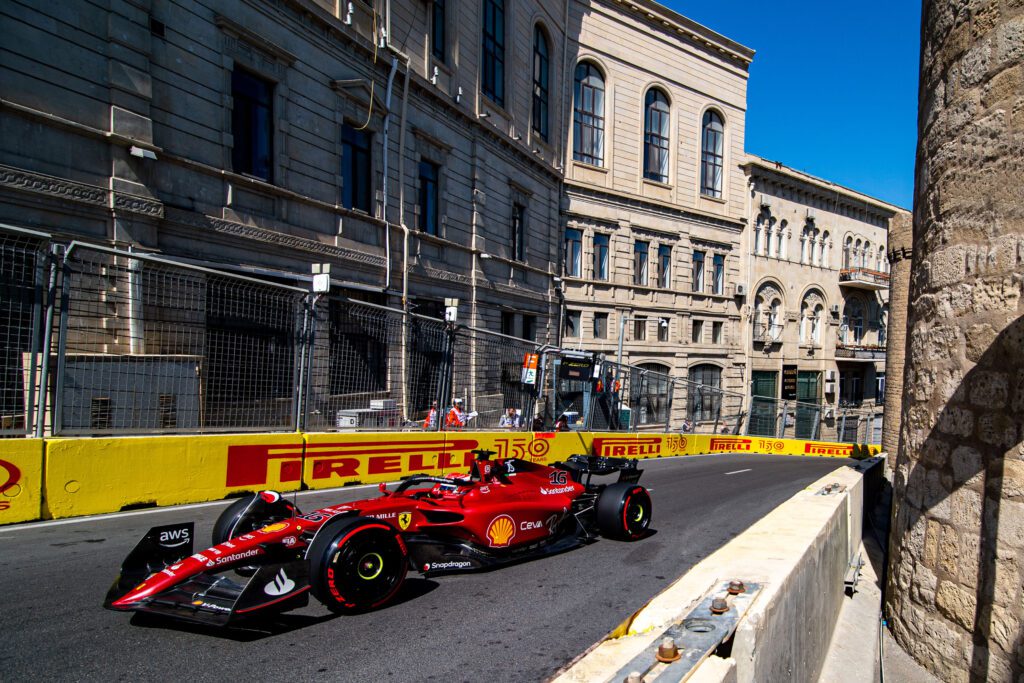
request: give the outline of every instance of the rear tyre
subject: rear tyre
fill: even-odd
[[[646,535],[651,521],[652,507],[650,496],[645,488],[636,484],[621,482],[607,486],[599,495],[596,507],[596,517],[598,529],[603,536],[623,540],[636,540]]]
[[[312,594],[331,611],[338,613],[354,613],[372,610],[385,604],[395,597],[404,582],[408,567],[408,550],[399,532],[387,523],[372,519],[357,517],[339,519],[334,523],[329,523],[318,532],[307,553]]]
[[[259,494],[251,494],[238,499],[222,512],[214,526],[212,536],[212,545],[218,545],[235,537],[246,534],[273,523],[289,519],[299,513],[295,507],[275,492],[266,491]]]

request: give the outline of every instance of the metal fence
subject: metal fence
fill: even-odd
[[[313,294],[303,287],[189,265],[155,256],[81,244],[51,245],[44,234],[0,228],[0,338],[4,343],[0,405],[0,436],[97,435],[239,431],[432,430],[445,428],[445,417],[457,398],[467,419],[459,429],[580,429],[742,434],[857,442],[879,442],[882,409],[852,409],[751,397],[715,385],[670,376],[647,367],[620,365],[590,354],[562,350],[524,340],[330,294]],[[529,353],[537,357],[536,375],[525,381],[524,358]]]

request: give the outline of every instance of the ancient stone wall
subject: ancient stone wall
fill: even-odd
[[[903,379],[907,330],[908,302],[912,252],[913,226],[911,215],[907,213],[899,213],[890,222],[888,236],[888,257],[890,265],[890,287],[886,365],[886,379],[882,444],[883,451],[891,455],[897,454],[904,383]]]
[[[1024,298],[1021,291],[1024,268],[1024,46],[1024,3],[1020,0],[925,0],[923,10],[918,159],[906,367],[900,452],[897,460],[887,608],[896,639],[920,662],[945,681],[1020,681],[1024,674],[1022,569],[1024,564]]]

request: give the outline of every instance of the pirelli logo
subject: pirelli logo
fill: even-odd
[[[605,457],[655,457],[662,454],[662,437],[605,437],[594,439],[593,449],[594,455]]]
[[[710,440],[709,453],[734,452],[751,452],[753,445],[752,439],[728,437],[712,437]]]
[[[825,456],[838,457],[850,457],[853,452],[853,446],[849,444],[823,443],[816,442],[806,442],[804,452],[805,455]]]
[[[361,476],[387,474],[439,473],[468,467],[474,458],[469,451],[479,446],[476,439],[456,439],[448,442],[441,440],[405,441],[377,441],[321,443],[307,445],[268,445],[264,444],[228,446],[226,481],[228,487],[259,487],[267,484],[276,467],[277,480],[284,483],[301,481],[304,461],[312,461],[311,476],[313,480],[335,480],[357,479]]]

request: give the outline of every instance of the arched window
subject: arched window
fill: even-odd
[[[845,242],[843,252],[843,262],[842,269],[848,269],[852,267],[853,259],[853,238],[848,236]]]
[[[878,256],[878,270],[884,273],[888,272],[888,262],[886,256],[885,249],[885,245],[879,247]]]
[[[753,324],[754,342],[773,342],[781,339],[783,325],[782,294],[774,284],[767,283],[759,289],[755,299]]]
[[[864,327],[864,309],[863,304],[859,299],[855,299],[844,305],[843,319],[840,328],[840,341],[846,344],[859,345],[863,339]]]
[[[549,136],[549,78],[550,66],[548,42],[541,27],[537,24],[534,31],[533,95],[532,120],[532,128],[543,140],[547,141]]]
[[[810,238],[809,229],[805,227],[801,234],[801,245],[800,264],[808,264],[808,252],[810,248],[809,242]]]
[[[582,62],[576,67],[574,83],[574,127],[573,138],[574,160],[597,166],[603,166],[604,136],[604,98],[605,88],[604,79],[599,70],[590,62]]]
[[[505,33],[504,0],[483,0],[481,86],[483,94],[499,105],[504,105],[504,79]]]
[[[857,239],[854,244],[852,264],[851,268],[863,268],[863,254],[862,243],[860,239]]]
[[[829,242],[830,236],[827,231],[822,234],[820,247],[821,251],[821,265],[824,269],[829,267]]]
[[[812,322],[811,336],[813,345],[820,345],[821,341],[821,334],[822,320],[824,313],[824,307],[820,304],[815,307]]]
[[[689,418],[693,421],[712,421],[720,418],[721,398],[721,368],[707,363],[689,368]]]
[[[788,223],[784,219],[780,224],[778,235],[778,243],[777,254],[780,259],[787,259],[788,229]]]
[[[669,394],[670,390],[669,375],[670,369],[657,363],[644,363],[637,366],[642,372],[642,394],[636,403],[639,407],[639,414],[635,422],[641,425],[662,424],[668,422]]]
[[[722,194],[724,159],[724,125],[721,117],[716,112],[708,110],[704,115],[702,125],[701,194],[712,197],[721,198]]]
[[[763,216],[758,218],[755,228],[754,254],[759,255],[762,253],[763,245],[763,234],[767,227]]]
[[[874,262],[873,264],[874,254],[870,242],[865,241],[862,253],[862,268],[869,269],[875,269]]]
[[[645,100],[644,136],[644,177],[658,182],[667,183],[669,179],[669,155],[670,113],[668,99],[662,91],[652,88],[647,93]]]

